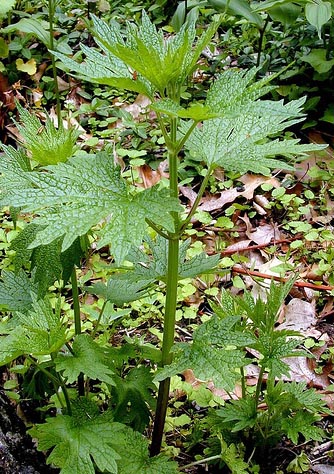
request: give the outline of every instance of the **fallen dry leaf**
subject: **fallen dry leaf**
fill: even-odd
[[[153,170],[149,165],[145,164],[138,167],[139,176],[140,176],[143,182],[142,186],[146,189],[152,187],[160,181],[162,177],[168,178],[169,174],[166,171],[168,165],[167,160],[165,160],[159,164],[157,170]]]
[[[305,331],[315,325],[317,321],[315,307],[315,302],[308,302],[297,298],[294,298],[285,306],[284,310],[285,322],[280,325],[279,329],[286,329],[298,331]]]
[[[211,211],[220,209],[229,203],[234,201],[241,196],[247,199],[252,199],[255,189],[264,183],[270,183],[275,187],[279,187],[279,182],[274,178],[266,177],[255,175],[246,174],[239,179],[244,185],[243,189],[240,191],[235,188],[225,190],[220,193],[213,195],[207,195],[203,197],[201,203],[197,209],[201,211]],[[183,195],[189,199],[191,205],[193,204],[197,196],[197,194],[190,187],[181,186],[180,190]]]

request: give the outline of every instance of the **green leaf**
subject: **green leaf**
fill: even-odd
[[[24,62],[21,58],[17,58],[15,62],[17,70],[20,71],[24,72],[30,75],[31,76],[37,73],[37,68],[35,59],[32,58],[26,62]]]
[[[49,463],[61,468],[61,474],[95,474],[94,462],[102,472],[107,470],[108,473],[118,474],[118,470],[116,462],[120,457],[115,450],[117,446],[117,425],[113,424],[108,416],[102,416],[91,418],[88,412],[86,416],[74,417],[58,415],[57,417],[47,419],[46,423],[41,425],[37,425],[29,431],[31,436],[38,439],[38,450],[45,451],[53,448],[51,453],[48,458]]]
[[[30,244],[34,241],[40,227],[34,224],[30,224],[23,229],[20,233],[11,243],[10,249],[16,251],[13,261],[14,266],[16,271],[31,262],[31,268],[35,269],[34,276],[35,277],[34,281],[38,283],[38,296],[43,297],[46,293],[48,289],[56,280],[61,278],[62,268],[60,256],[61,242],[59,239],[47,245],[42,245],[34,249],[29,248]]]
[[[134,81],[133,75],[127,66],[121,61],[113,56],[109,53],[102,54],[92,48],[88,48],[83,45],[81,47],[85,55],[85,62],[79,63],[61,53],[53,51],[54,56],[61,60],[62,64],[68,69],[77,73],[78,76],[91,82],[102,84],[119,89],[124,89],[132,91],[151,97],[153,93],[150,87],[140,76]]]
[[[173,349],[174,353],[174,359],[172,364],[163,368],[154,379],[159,381],[182,372],[187,369],[192,369],[196,377],[202,380],[209,380],[213,381],[216,387],[220,387],[229,391],[233,390],[236,382],[240,379],[240,374],[239,369],[247,363],[244,353],[237,348],[254,343],[255,339],[252,335],[233,330],[233,327],[239,319],[239,317],[227,317],[221,321],[215,316],[208,322],[203,324],[195,331],[192,345],[183,343],[176,344]]]
[[[5,17],[14,6],[16,2],[16,0],[2,0],[0,6],[0,19]]]
[[[295,398],[295,402],[290,402],[290,408],[294,411],[294,405],[297,403],[296,409],[301,407],[311,412],[316,413],[322,413],[326,412],[326,403],[320,394],[315,389],[307,387],[306,382],[293,382],[289,383],[285,383],[282,389]]]
[[[310,64],[319,74],[323,74],[326,73],[331,70],[334,65],[334,59],[329,60],[328,61],[326,56],[327,54],[326,49],[313,49],[310,53],[301,57],[301,60]]]
[[[223,12],[227,11],[227,12],[238,16],[242,16],[250,22],[256,24],[260,29],[263,25],[263,21],[260,15],[252,10],[249,4],[246,0],[208,0],[208,3],[212,6],[218,11]]]
[[[63,278],[64,284],[68,281],[75,265],[80,266],[80,260],[84,255],[85,252],[81,245],[81,239],[77,238],[71,246],[65,252],[61,253],[61,239],[56,240],[46,245],[41,245],[35,248],[30,248],[30,246],[35,239],[39,230],[41,230],[39,226],[32,223],[23,229],[15,239],[11,242],[10,249],[16,251],[13,260],[14,267],[16,272],[31,262],[31,267],[34,271],[34,281],[38,283],[38,296],[43,297],[46,293],[49,287],[57,280]]]
[[[122,306],[126,303],[139,299],[148,293],[148,282],[140,280],[135,282],[133,278],[127,278],[127,274],[121,274],[119,275],[115,275],[109,278],[107,284],[99,282],[85,289],[90,293],[98,295],[107,301],[111,302],[117,306]]]
[[[170,99],[163,99],[155,102],[151,107],[154,110],[160,113],[167,115],[171,117],[178,117],[186,119],[191,119],[197,122],[203,121],[212,118],[217,118],[220,114],[212,112],[210,108],[201,104],[195,104],[186,109],[182,107],[172,100]]]
[[[30,435],[38,440],[38,449],[42,451],[52,450],[47,462],[61,468],[60,474],[96,474],[94,463],[100,471],[112,474],[178,474],[176,463],[169,461],[162,455],[150,458],[148,452],[148,442],[142,435],[119,423],[113,422],[109,413],[98,415],[92,410],[83,405],[76,409],[75,404],[82,404],[80,399],[74,404],[73,416],[61,415],[47,419],[46,423],[36,426],[30,430]]]
[[[285,4],[279,4],[275,7],[270,8],[268,13],[272,20],[281,22],[286,28],[294,24],[299,16],[301,15],[301,10],[302,10],[301,6],[293,3],[289,0],[287,0]]]
[[[11,24],[6,27],[0,30],[4,33],[10,33],[18,30],[24,33],[32,34],[38,38],[46,47],[50,48],[50,35],[48,31],[44,27],[41,21],[34,18],[22,18],[18,23]],[[1,12],[1,6],[0,8],[0,14]]]
[[[2,173],[2,205],[9,205],[20,207],[26,212],[40,214],[34,221],[41,229],[38,233],[31,247],[47,244],[63,236],[62,251],[70,247],[77,237],[86,234],[92,226],[106,220],[108,220],[98,233],[101,237],[100,246],[112,244],[112,250],[117,262],[123,261],[132,245],[140,245],[147,226],[145,219],[149,219],[171,232],[174,232],[174,222],[170,212],[181,210],[178,200],[169,196],[169,191],[165,189],[158,190],[156,186],[133,195],[125,181],[121,180],[119,168],[114,165],[113,158],[105,153],[100,153],[95,156],[76,156],[66,163],[60,163],[56,166],[48,167],[46,171],[25,172],[17,166],[12,167],[12,161],[1,160],[0,167]]]
[[[319,421],[320,417],[306,411],[299,410],[295,415],[289,417],[282,420],[282,428],[286,434],[296,446],[298,444],[299,434],[302,434],[305,439],[305,442],[311,441],[320,441],[324,438],[325,434],[323,430],[315,425],[316,421]]]
[[[252,428],[254,427],[257,420],[257,409],[255,399],[251,397],[246,398],[241,398],[236,400],[232,400],[228,403],[222,408],[216,411],[217,415],[223,419],[225,423],[233,422],[232,432],[236,432],[242,430]]]
[[[25,313],[16,313],[13,322],[14,325],[9,326],[10,330],[8,336],[1,338],[0,363],[7,363],[21,355],[25,354],[37,356],[44,355],[49,355],[52,353],[57,353],[66,342],[65,327],[61,322],[60,313],[60,305],[59,303],[54,311],[51,306],[50,302],[47,298],[43,300],[34,300],[32,304],[32,309]]]
[[[2,275],[2,282],[0,282],[0,306],[3,310],[10,311],[25,311],[30,308],[33,301],[33,295],[37,295],[38,290],[38,286],[34,279],[34,276],[29,278],[23,270],[17,273],[3,270]]]
[[[304,98],[285,104],[281,101],[276,102],[268,101],[255,101],[251,103],[244,99],[243,92],[234,104],[229,102],[224,91],[226,84],[225,78],[218,86],[214,86],[208,94],[207,104],[214,110],[218,107],[227,106],[227,117],[217,119],[207,120],[201,128],[196,128],[186,142],[186,146],[190,151],[193,159],[203,161],[210,167],[220,166],[227,170],[243,173],[250,171],[266,175],[270,174],[270,168],[276,168],[293,169],[293,167],[280,160],[271,158],[280,155],[291,158],[297,155],[303,155],[307,152],[322,148],[312,144],[306,145],[300,145],[298,140],[277,140],[269,141],[267,137],[279,133],[287,127],[299,122],[302,118],[301,113],[301,106],[305,102]],[[255,87],[251,90],[254,97],[262,93],[264,89]],[[241,78],[243,89],[250,76],[246,77],[243,73]],[[183,124],[181,131],[185,134],[187,130]],[[227,76],[229,78],[238,73],[234,73]]]
[[[196,35],[195,20],[194,16],[185,23],[177,34],[167,39],[164,36],[162,30],[158,32],[146,13],[142,12],[142,24],[138,27],[130,23],[126,24],[125,41],[121,34],[119,25],[115,22],[107,24],[93,15],[93,36],[104,54],[100,53],[92,48],[81,47],[86,57],[85,61],[81,64],[56,52],[55,56],[59,58],[67,68],[77,72],[81,76],[93,81],[135,91],[153,98],[156,89],[164,98],[166,88],[173,84],[181,85],[195,67],[198,57],[215,32],[219,25],[220,20],[214,20],[206,31],[198,40],[196,46],[192,48]]]
[[[33,160],[42,165],[49,165],[67,161],[71,157],[72,157],[77,149],[76,143],[79,133],[76,129],[66,129],[62,127],[57,129],[51,119],[48,116],[44,127],[36,116],[25,109],[19,104],[17,104],[22,124],[14,121],[20,133],[24,140],[22,144],[30,153]]]
[[[228,445],[222,438],[220,441],[222,446],[222,450],[221,457],[231,471],[232,474],[249,474],[249,463],[246,463],[240,455],[239,451],[236,445],[232,443],[233,444]]]
[[[178,474],[179,472],[178,467],[176,462],[170,461],[162,454],[154,457],[149,457],[148,452],[148,442],[139,432],[133,432],[128,428],[123,425],[119,425],[118,436],[119,442],[117,452],[121,455],[121,459],[117,462],[119,470],[118,474],[158,474]]]
[[[306,17],[310,24],[316,28],[318,33],[319,39],[321,39],[321,30],[323,25],[329,21],[332,15],[332,6],[330,2],[325,2],[321,0],[315,0],[317,1],[307,2],[305,6],[305,13]]]
[[[149,408],[155,409],[155,400],[151,393],[156,390],[156,386],[153,384],[152,375],[149,368],[144,366],[131,369],[124,379],[117,377],[115,379],[115,386],[113,400],[115,404],[113,411],[115,420],[130,426],[137,431],[142,432],[150,422],[150,412]]]
[[[270,374],[270,377],[278,377],[279,378],[283,375],[290,376],[290,366],[282,360],[283,358],[299,356],[307,356],[306,351],[300,351],[295,349],[301,344],[302,339],[296,337],[300,335],[294,331],[287,331],[284,330],[280,331],[276,331],[270,334],[262,333],[259,337],[257,343],[251,346],[260,352],[263,357],[259,362],[260,365],[268,370]],[[288,340],[292,335],[294,338]]]
[[[68,383],[73,383],[78,377],[80,373],[84,373],[88,377],[92,379],[97,379],[113,385],[115,383],[112,377],[113,372],[109,367],[107,363],[107,355],[103,348],[93,341],[90,336],[83,334],[75,336],[72,348],[73,353],[69,352],[65,354],[61,353],[55,360],[57,371],[63,371],[63,376],[67,378]]]
[[[157,280],[166,281],[168,256],[168,242],[159,235],[155,240],[150,239],[146,239],[152,254],[152,258],[148,258],[146,254],[140,250],[132,249],[127,258],[129,260],[134,263],[134,270],[128,273],[124,276],[120,275],[120,279],[131,280],[138,283],[141,280],[147,283]],[[199,275],[206,273],[213,269],[218,263],[220,258],[219,255],[207,256],[204,252],[188,260],[186,256],[191,241],[189,239],[181,243],[179,253],[178,275],[180,280],[187,278],[194,278]]]
[[[4,38],[0,37],[0,57],[3,58],[7,58],[9,53],[9,48],[7,43]]]

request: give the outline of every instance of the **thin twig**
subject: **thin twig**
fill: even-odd
[[[232,267],[232,272],[235,273],[242,274],[265,279],[269,279],[281,282],[287,282],[290,278],[275,276],[252,270],[247,269],[236,266]],[[299,288],[308,288],[313,289],[319,291],[334,291],[334,286],[328,285],[318,285],[313,283],[297,281],[292,285]]]

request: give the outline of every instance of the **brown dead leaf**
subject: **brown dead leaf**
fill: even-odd
[[[334,472],[334,467],[333,465],[325,464],[316,464],[318,465],[313,465],[311,469],[311,473],[320,474],[333,474]]]
[[[131,114],[134,119],[139,119],[142,114],[146,112],[148,106],[151,102],[149,98],[139,93],[136,99],[133,103],[129,104],[122,104],[121,108]]]
[[[239,179],[245,186],[245,188],[241,195],[247,199],[253,199],[254,190],[260,186],[265,183],[271,185],[276,188],[280,187],[280,181],[273,177],[265,177],[260,175],[246,174]]]
[[[281,231],[277,223],[272,222],[270,223],[264,223],[256,228],[252,228],[250,232],[247,229],[246,233],[247,237],[254,242],[259,245],[265,244],[269,244],[271,241],[275,242],[275,240],[279,240],[284,238],[284,234]]]
[[[285,322],[280,325],[278,329],[286,329],[298,331],[305,331],[309,329],[316,324],[317,321],[315,307],[315,302],[308,302],[297,298],[293,298],[285,307],[284,310]]]
[[[168,166],[167,160],[165,160],[159,164],[157,170],[153,170],[149,165],[145,164],[138,167],[139,176],[140,176],[143,182],[142,186],[146,189],[152,187],[160,181],[162,177],[168,178],[168,174],[166,170]]]
[[[291,381],[302,382],[306,382],[309,386],[321,389],[326,389],[331,383],[329,378],[327,374],[316,374],[309,366],[308,358],[301,356],[296,357],[287,358],[281,359],[290,367],[290,377],[283,377],[284,380]]]
[[[209,194],[203,197],[198,210],[203,211],[211,211],[220,209],[229,203],[234,201],[240,196],[248,199],[252,199],[255,189],[264,183],[270,183],[275,187],[279,187],[279,182],[274,178],[269,178],[261,176],[246,174],[239,179],[244,185],[243,190],[239,191],[235,188],[225,190],[220,193],[213,195]],[[183,195],[189,199],[191,206],[198,195],[190,188],[183,186],[179,188]]]

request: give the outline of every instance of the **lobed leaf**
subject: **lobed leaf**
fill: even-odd
[[[75,336],[72,348],[72,352],[65,353],[60,353],[55,360],[57,371],[63,371],[63,376],[67,378],[68,383],[73,383],[81,373],[92,379],[96,379],[114,385],[115,383],[112,377],[113,372],[109,367],[107,363],[107,356],[103,348],[93,341],[90,336],[83,334]]]
[[[86,415],[80,410],[82,416],[78,417],[74,409],[74,416],[62,415],[47,419],[46,423],[36,426],[30,430],[30,435],[38,440],[38,449],[42,451],[52,449],[47,462],[61,468],[60,474],[95,474],[95,464],[100,472],[107,472],[111,474],[136,474],[140,473],[151,474],[178,474],[177,465],[161,455],[150,458],[148,451],[148,441],[139,433],[134,431],[122,424],[113,422],[109,412],[99,415],[91,415],[87,410]],[[81,403],[79,400],[73,404]]]
[[[122,261],[133,245],[140,245],[147,226],[146,219],[150,219],[160,226],[172,232],[174,228],[174,222],[170,212],[181,210],[177,199],[169,196],[169,191],[165,189],[159,190],[153,187],[136,194],[131,194],[126,182],[120,179],[120,169],[113,164],[113,159],[105,153],[100,153],[95,156],[78,156],[65,163],[60,163],[41,172],[26,172],[17,166],[8,171],[8,160],[2,160],[5,164],[0,163],[0,168],[3,172],[2,180],[1,204],[21,207],[26,212],[38,214],[34,222],[41,227],[31,247],[47,244],[62,237],[62,251],[68,249],[78,236],[84,236],[93,226],[103,221],[107,221],[98,234],[101,236],[100,246],[109,245],[112,241],[112,250],[117,262]],[[11,177],[14,173],[16,186],[12,185]]]
[[[221,20],[215,19],[204,34],[198,40],[196,46],[192,47],[196,37],[195,18],[187,21],[177,34],[168,38],[164,37],[162,30],[158,31],[145,12],[142,12],[142,24],[138,27],[130,23],[126,24],[125,41],[121,35],[119,26],[115,21],[108,24],[93,15],[93,35],[103,54],[91,48],[82,47],[86,59],[81,64],[57,52],[52,53],[62,61],[65,66],[88,80],[138,92],[152,98],[157,90],[163,98],[167,88],[171,85],[182,84],[192,71],[202,51],[218,27]]]
[[[157,375],[155,379],[159,381],[182,372],[187,369],[192,369],[196,377],[202,380],[213,381],[215,385],[229,391],[233,390],[236,382],[240,379],[240,368],[248,364],[248,362],[242,350],[237,348],[253,342],[255,338],[248,334],[233,330],[233,327],[239,319],[238,317],[228,317],[220,321],[217,317],[213,317],[209,322],[203,324],[195,331],[192,345],[181,343],[174,345],[174,358],[172,364],[164,367]]]
[[[7,363],[12,360],[23,354],[36,356],[47,355],[58,352],[66,341],[65,327],[62,325],[60,317],[60,307],[59,303],[54,311],[48,299],[40,300],[33,298],[30,310],[24,313],[16,313],[14,318],[15,326],[9,325],[9,334],[1,339],[0,360],[0,364]]]
[[[271,110],[264,109],[263,114],[257,113],[251,113],[246,109],[244,114],[233,118],[214,119],[205,121],[201,128],[196,128],[186,143],[186,147],[190,150],[193,159],[204,161],[210,167],[220,166],[227,170],[237,171],[242,174],[250,171],[268,176],[272,168],[294,169],[291,165],[270,157],[280,155],[289,157],[299,155],[303,155],[307,152],[321,149],[325,146],[311,144],[299,145],[299,140],[276,140],[272,143],[267,140],[268,136],[278,133],[300,120],[300,118],[292,118],[297,111],[290,110],[288,114],[281,113],[284,108],[291,109],[290,105],[285,106],[281,102],[279,108],[275,107]],[[181,130],[186,133],[184,125]]]

